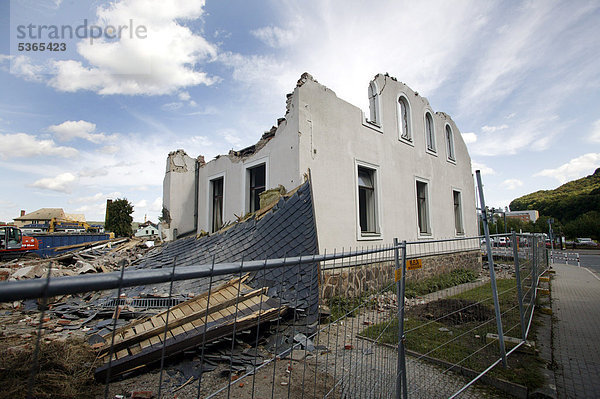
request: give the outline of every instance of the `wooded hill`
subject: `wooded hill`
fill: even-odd
[[[555,218],[563,226],[565,234],[574,237],[591,236],[596,238],[600,237],[600,167],[592,175],[576,180],[568,182],[553,190],[542,190],[517,198],[510,203],[510,211],[525,210],[538,210],[541,215]]]

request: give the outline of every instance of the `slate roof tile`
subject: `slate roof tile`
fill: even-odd
[[[193,237],[185,238],[166,244],[161,252],[149,255],[134,268],[150,268],[171,267],[173,257],[177,256],[177,268],[191,265],[210,264],[214,256],[216,263],[246,261],[263,259],[313,255],[318,251],[317,238],[313,215],[313,204],[309,182],[305,182],[292,197],[285,199],[281,198],[274,208],[259,220],[251,219],[233,226],[223,233],[197,239]],[[299,308],[308,308],[309,313],[317,312],[318,304],[318,264],[294,265],[277,269],[264,270],[254,273],[248,284],[255,288],[262,287],[266,280],[271,292],[275,292],[294,307],[297,301]],[[174,282],[174,293],[199,293],[208,289],[209,278]],[[154,287],[158,291],[168,292],[168,284],[161,284]],[[229,279],[231,276],[214,276],[213,282]]]

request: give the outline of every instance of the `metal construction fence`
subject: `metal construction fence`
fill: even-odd
[[[27,368],[27,397],[45,397],[48,367],[46,349],[56,337],[61,343],[82,342],[94,351],[86,370],[97,382],[86,385],[88,397],[122,398],[133,391],[162,398],[267,398],[341,397],[357,398],[482,396],[474,382],[494,367],[498,367],[526,343],[534,311],[538,278],[547,269],[548,259],[543,240],[533,235],[513,235],[492,237],[488,246],[481,237],[392,243],[385,246],[336,251],[299,257],[177,267],[177,257],[162,268],[149,270],[127,270],[124,265],[120,272],[53,278],[50,265],[45,278],[0,283],[0,301],[27,309],[26,324],[31,327],[31,354]],[[10,341],[10,333],[4,333],[2,351],[13,353],[22,342]],[[503,247],[491,244],[498,237],[505,237]]]

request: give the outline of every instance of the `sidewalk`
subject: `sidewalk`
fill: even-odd
[[[553,314],[555,318],[553,325],[553,350],[554,360],[557,365],[556,376],[558,398],[597,398],[600,394],[600,280],[585,268],[570,265],[554,264],[553,269],[557,272],[552,283]]]

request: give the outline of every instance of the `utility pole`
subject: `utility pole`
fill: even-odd
[[[551,251],[553,252],[554,244],[553,242],[554,240],[552,227],[552,223],[554,223],[554,219],[553,218],[549,218],[548,220],[549,230],[549,235],[551,243]]]

